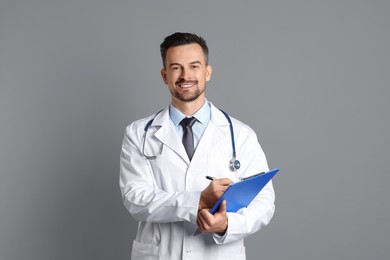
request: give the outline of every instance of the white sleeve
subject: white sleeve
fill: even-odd
[[[182,221],[189,221],[196,224],[196,221],[200,196],[200,192],[166,192],[156,187],[149,161],[142,155],[142,134],[134,124],[127,127],[122,146],[120,158],[120,181],[119,181],[123,202],[126,208],[136,220],[146,222],[155,222],[162,223]]]

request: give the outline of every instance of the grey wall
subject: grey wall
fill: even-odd
[[[390,153],[389,86],[390,64],[390,3],[385,1],[195,1],[188,3],[181,1],[107,1],[1,0],[0,9],[0,259],[10,260],[19,259],[129,259],[132,239],[135,235],[136,223],[122,206],[118,184],[120,146],[125,126],[132,121],[155,112],[169,103],[169,94],[159,75],[161,64],[158,47],[165,36],[176,31],[192,31],[205,37],[211,50],[210,59],[214,69],[213,77],[208,86],[208,98],[220,107],[253,127],[258,134],[271,166],[283,168],[274,181],[277,194],[277,213],[269,226],[247,240],[248,259],[387,259],[390,254],[389,158]]]

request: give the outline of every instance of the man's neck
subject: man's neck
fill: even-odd
[[[196,100],[189,102],[185,102],[181,101],[177,102],[177,100],[172,100],[172,105],[186,116],[191,116],[195,114],[205,103],[205,98],[203,97],[204,98],[199,98]]]

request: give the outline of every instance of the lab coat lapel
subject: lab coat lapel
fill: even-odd
[[[165,145],[174,151],[188,163],[190,162],[184,147],[181,141],[173,124],[169,119],[169,109],[167,108],[157,115],[153,122],[152,126],[161,126],[155,133],[155,137]]]
[[[207,152],[209,151],[222,140],[224,139],[226,134],[220,127],[216,125],[211,121],[210,121],[202,136],[194,153],[192,161],[196,161],[202,157],[203,156],[207,156]]]
[[[193,162],[198,160],[203,156],[207,156],[207,152],[211,150],[215,146],[224,139],[229,132],[229,124],[225,117],[220,110],[210,103],[211,105],[211,118],[199,142],[192,159]],[[173,124],[169,118],[169,108],[166,108],[157,115],[153,121],[152,126],[161,126],[155,133],[156,138],[175,152],[181,157],[189,164],[190,162],[184,147],[175,129]]]
[[[225,117],[220,110],[215,107],[211,104],[211,118],[199,142],[194,154],[192,161],[195,161],[203,156],[207,156],[207,152],[209,151],[220,142],[225,139],[227,134],[229,134],[229,124]]]

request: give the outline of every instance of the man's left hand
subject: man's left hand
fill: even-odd
[[[219,209],[214,215],[210,214],[209,209],[204,209],[198,212],[197,223],[197,224],[199,228],[202,232],[212,232],[220,234],[218,235],[222,235],[226,232],[228,224],[228,219],[226,209],[226,201],[223,201],[220,206]]]

